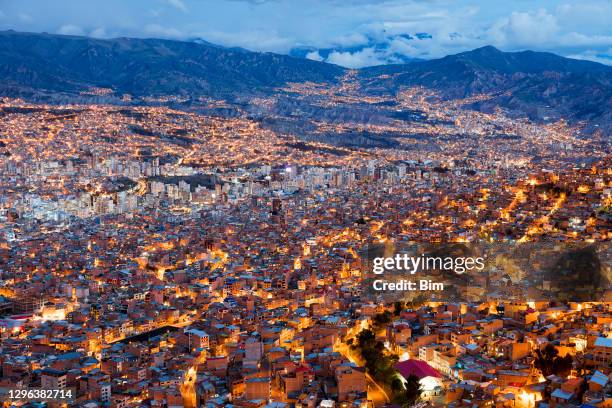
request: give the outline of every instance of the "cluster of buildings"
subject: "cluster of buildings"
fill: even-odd
[[[39,163],[35,166],[2,161],[6,193],[0,208],[1,231],[7,241],[19,240],[34,233],[64,229],[77,219],[95,219],[108,215],[124,215],[129,217],[161,208],[173,213],[190,214],[247,201],[255,202],[273,197],[281,199],[295,195],[309,195],[311,200],[331,200],[343,196],[384,205],[383,212],[372,216],[384,223],[390,218],[403,221],[384,227],[414,231],[414,238],[436,240],[452,236],[457,240],[467,240],[476,238],[529,240],[534,235],[580,235],[584,238],[598,240],[606,239],[608,218],[604,210],[612,198],[612,189],[608,186],[607,162],[594,163],[590,168],[579,167],[561,174],[546,170],[520,178],[514,169],[503,167],[487,167],[475,168],[461,161],[447,162],[406,160],[393,163],[375,160],[366,161],[360,166],[341,167],[279,166],[266,165],[204,173],[193,167],[170,164],[161,165],[158,156],[148,161],[123,160],[114,156],[104,160],[92,154],[79,164],[72,161]],[[13,188],[35,179],[44,180],[39,190]]]
[[[419,377],[423,390],[423,398],[440,406],[458,407],[479,406],[514,407],[529,407],[608,406],[611,397],[610,372],[609,304],[593,303],[572,303],[561,305],[545,302],[503,301],[492,296],[489,300],[476,304],[430,303],[417,309],[404,311],[390,324],[378,334],[389,349],[407,359],[397,365],[402,376],[415,375]],[[544,362],[539,360],[536,350],[550,350]],[[570,361],[565,367],[560,360]]]
[[[404,139],[400,148],[352,149],[282,137],[247,118],[215,118],[163,108],[92,105],[57,107],[2,100],[0,137],[0,387],[70,388],[76,392],[72,407],[378,407],[393,403],[396,391],[365,368],[354,341],[362,330],[371,329],[387,355],[396,355],[398,378],[418,377],[422,387],[422,403],[440,406],[552,407],[577,405],[609,406],[612,353],[610,304],[604,301],[570,302],[534,298],[523,280],[514,280],[520,267],[500,259],[490,279],[475,275],[469,301],[413,300],[399,309],[364,294],[365,263],[359,252],[369,244],[484,241],[516,245],[525,242],[578,242],[596,245],[606,274],[612,199],[610,158],[592,158],[594,152],[583,139],[570,137],[564,125],[537,125],[507,120],[500,114],[472,114],[449,102],[436,109],[417,91],[398,95],[401,109],[423,111],[428,123],[371,123],[367,132],[400,131],[435,135],[436,140]],[[352,102],[350,85],[342,84],[330,95],[308,87],[292,89],[329,107]],[[354,130],[354,124],[317,123],[319,131]],[[378,325],[376,316],[389,310],[394,317],[387,323]],[[262,100],[261,109],[273,108],[274,103]],[[518,137],[492,140],[498,134]]]

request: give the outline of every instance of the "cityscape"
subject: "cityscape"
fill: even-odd
[[[612,152],[612,66],[535,51],[505,52],[488,45],[438,58],[402,60],[358,68],[289,53],[255,52],[188,39],[100,38],[82,33],[38,33],[16,28],[0,32],[0,398],[3,407],[236,407],[251,408],[506,407],[612,407]],[[441,266],[402,275],[395,270],[407,253],[419,258],[474,259],[483,267],[446,274]],[[396,265],[373,270],[373,257],[398,260]],[[407,291],[390,277],[417,281]],[[428,41],[421,32],[410,41]],[[179,11],[191,4],[175,1]]]

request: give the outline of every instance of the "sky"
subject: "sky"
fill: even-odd
[[[431,59],[491,44],[504,51],[532,50],[553,52],[568,57],[591,60],[612,65],[612,0],[330,0],[51,0],[0,0],[0,29],[88,36],[100,38],[128,37],[161,38],[184,40],[202,39],[219,45],[286,54],[301,48],[308,58],[334,63],[352,68],[398,62],[402,57]]]

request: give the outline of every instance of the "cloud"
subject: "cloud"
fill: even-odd
[[[170,38],[187,40],[199,38],[221,45],[260,51],[287,53],[296,48],[320,51],[310,54],[311,59],[328,56],[334,62],[348,65],[396,62],[404,57],[435,58],[491,44],[505,51],[530,49],[600,59],[612,45],[612,25],[608,23],[612,10],[612,2],[608,0],[554,0],[502,2],[487,0],[298,0],[87,0],[56,0],[49,2],[34,0],[0,0],[4,18],[0,17],[0,30],[43,31],[76,34],[86,34],[100,38],[121,36]],[[432,38],[418,39],[415,33],[428,33]]]
[[[349,68],[357,68],[367,66],[381,65],[387,63],[387,59],[373,48],[367,48],[354,52],[341,52],[335,51],[331,52],[326,61],[338,65]]]
[[[567,55],[567,57],[577,59],[594,61],[599,63],[608,65],[612,65],[612,48],[611,48],[603,52],[599,52],[592,50],[587,50],[583,52],[577,54],[573,54]]]
[[[507,17],[501,19],[494,23],[488,33],[492,41],[499,45],[505,45],[510,44],[515,47],[525,46],[537,44],[544,44],[548,42],[553,42],[559,30],[556,17],[550,14],[545,9],[541,9],[536,11],[520,12],[513,12]]]
[[[89,36],[93,37],[94,38],[107,38],[108,36],[105,27],[98,27],[90,32]]]
[[[612,2],[608,1],[585,1],[573,3],[563,3],[554,10],[560,25],[569,31],[579,31],[585,34],[596,34],[602,31],[609,31],[610,25],[610,16],[612,16]]]
[[[397,37],[392,39],[389,43],[389,52],[412,57],[416,57],[419,55],[420,51],[417,44],[416,46],[413,41],[410,41],[400,37]]]
[[[288,53],[296,43],[295,39],[283,36],[272,30],[245,30],[229,32],[219,30],[209,31],[191,33],[190,37],[195,38],[201,38],[216,44],[231,47],[240,47],[255,51],[260,51],[265,52],[269,51],[281,53]]]
[[[182,0],[167,0],[168,4],[183,12],[188,12],[188,10],[185,4]]]
[[[346,35],[339,36],[331,40],[335,45],[347,47],[358,45],[362,45],[370,40],[367,34],[354,32],[355,33],[350,33]]]
[[[58,34],[69,35],[84,35],[84,31],[79,27],[75,25],[71,24],[65,24],[67,25],[62,25],[57,31]]]
[[[607,47],[612,46],[612,35],[592,35],[592,36],[574,32],[563,35],[559,38],[558,45],[566,47],[590,47],[588,46]]]
[[[318,61],[323,61],[323,58],[318,51],[311,51],[306,54],[306,58],[311,60]]]

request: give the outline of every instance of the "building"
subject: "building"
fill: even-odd
[[[601,367],[608,367],[612,361],[612,339],[602,337],[598,337],[595,341],[592,353],[593,354],[593,358],[596,364]]]
[[[44,368],[41,373],[41,388],[50,389],[61,389],[66,388],[66,380],[67,376],[65,371],[48,368]]]
[[[351,364],[344,364],[337,367],[335,372],[335,376],[338,387],[338,400],[342,402],[348,400],[351,395],[357,397],[367,392],[365,372],[363,368],[355,366]]]
[[[271,391],[271,382],[269,377],[256,377],[245,380],[245,398],[248,400],[255,400],[257,399],[266,400],[270,399]]]
[[[14,299],[13,307],[15,313],[20,313],[25,314],[34,313],[42,309],[45,303],[41,297],[37,297],[30,295],[22,295]]]
[[[398,362],[395,366],[405,383],[410,376],[414,376],[418,378],[423,392],[422,396],[425,398],[437,395],[441,392],[442,388],[441,378],[441,374],[428,364],[427,362],[414,359]]]
[[[208,349],[209,345],[209,335],[205,332],[203,330],[199,330],[194,328],[191,328],[184,331],[189,337],[189,342],[191,350],[200,348],[203,349]]]

